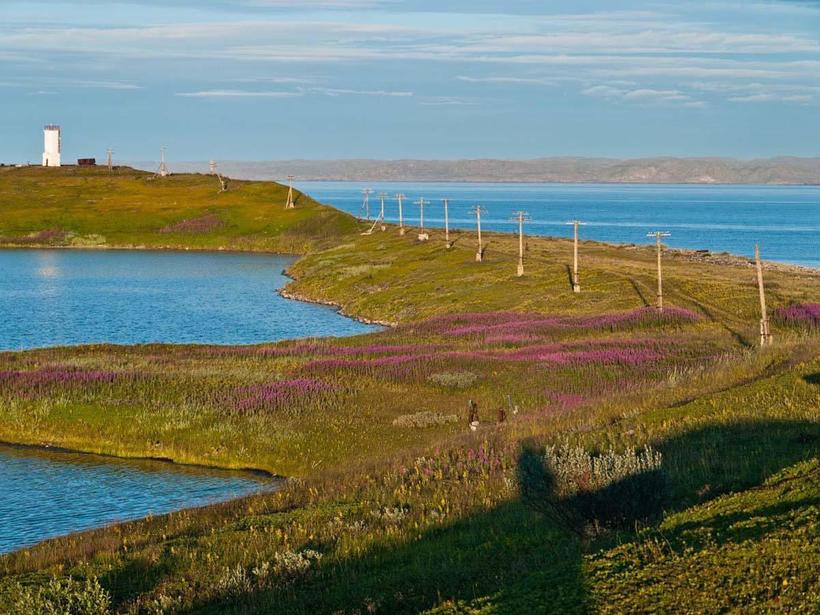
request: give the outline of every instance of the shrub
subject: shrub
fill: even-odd
[[[477,378],[476,374],[468,371],[462,371],[460,372],[445,372],[433,374],[428,377],[429,381],[440,386],[449,388],[462,389],[468,388],[476,382]]]
[[[422,428],[453,423],[458,421],[457,415],[452,414],[448,415],[444,415],[434,412],[424,411],[410,415],[401,415],[392,422],[393,426],[403,427]]]
[[[34,587],[26,587],[18,584],[11,607],[11,615],[29,615],[33,614],[44,615],[104,615],[110,612],[110,596],[101,586],[96,578],[89,578],[82,581],[68,577],[64,579],[52,578],[48,583]]]
[[[655,517],[661,510],[667,496],[667,479],[662,467],[662,455],[649,446],[639,451],[630,448],[621,454],[612,450],[596,456],[581,448],[565,446],[547,446],[543,459],[546,472],[553,482],[550,504],[560,506],[564,516],[586,528],[596,531],[603,527],[628,527],[636,521]]]

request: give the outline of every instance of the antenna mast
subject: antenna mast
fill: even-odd
[[[418,237],[419,241],[425,241],[429,240],[429,234],[425,232],[424,225],[424,205],[431,203],[422,197],[414,203],[420,207],[420,231]]]
[[[577,293],[581,292],[579,277],[579,259],[578,255],[579,251],[579,227],[586,224],[578,220],[574,220],[566,223],[568,225],[572,225],[574,229],[573,256],[573,267],[572,280],[573,292]]]
[[[113,153],[114,153],[113,149],[109,147],[106,152],[107,154],[107,168],[110,173],[113,169]]]
[[[657,308],[659,312],[663,312],[664,307],[663,302],[662,265],[662,238],[671,236],[671,233],[663,231],[655,231],[647,234],[648,237],[655,237],[657,250],[657,280],[658,284],[657,297]]]

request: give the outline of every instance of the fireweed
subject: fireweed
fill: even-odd
[[[307,378],[289,379],[266,384],[246,386],[237,388],[233,393],[233,410],[239,413],[250,413],[283,410],[301,403],[315,401],[324,395],[335,390],[333,386],[323,381]]]
[[[802,327],[811,329],[820,328],[820,303],[805,303],[803,304],[794,304],[777,308],[774,312],[774,318],[776,322],[785,325]]]

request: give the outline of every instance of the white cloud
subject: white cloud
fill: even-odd
[[[282,98],[297,97],[303,95],[299,92],[265,91],[256,91],[229,89],[218,89],[214,90],[205,90],[201,91],[177,93],[176,96],[198,98],[242,98],[246,97],[251,98]]]

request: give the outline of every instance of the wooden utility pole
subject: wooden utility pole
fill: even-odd
[[[766,304],[763,277],[762,262],[760,256],[759,243],[755,243],[755,256],[759,295],[761,312],[760,329],[760,342],[761,346],[769,346],[773,344],[773,337],[771,333]]]
[[[477,230],[477,238],[478,242],[477,251],[475,257],[476,262],[482,262],[484,249],[481,232],[481,214],[485,212],[479,204],[471,210],[476,214]]]
[[[647,234],[648,237],[655,237],[656,241],[657,255],[657,278],[658,282],[657,299],[657,307],[658,311],[662,312],[664,308],[663,303],[662,265],[662,238],[671,236],[671,233],[663,231],[655,231]]]
[[[285,209],[291,209],[295,208],[295,204],[293,196],[293,185],[294,175],[287,175],[288,183],[288,192],[286,204]]]
[[[110,173],[113,169],[113,153],[114,153],[113,149],[109,147],[107,150],[107,166]]]
[[[380,204],[380,209],[379,220],[382,222],[380,227],[382,231],[386,231],[385,218],[385,198],[387,197],[387,193],[383,192],[379,192]]]
[[[429,240],[429,234],[425,232],[424,223],[424,205],[431,203],[428,201],[422,197],[414,203],[420,207],[420,231],[418,237],[419,241],[425,241]]]
[[[519,255],[517,271],[517,277],[522,277],[524,274],[524,266],[523,262],[524,248],[523,229],[524,221],[529,219],[528,213],[523,211],[514,212],[514,216],[513,220],[518,222],[519,238]]]
[[[580,293],[581,291],[579,276],[579,226],[586,224],[578,220],[574,220],[566,223],[568,225],[572,225],[574,228],[573,262],[572,280],[573,292]]]
[[[402,193],[398,193],[395,195],[398,201],[399,221],[399,234],[403,236],[406,231],[403,222],[403,200],[407,197]]]
[[[449,249],[452,247],[449,234],[449,199],[443,199],[445,222],[445,238],[446,248]]]
[[[365,213],[366,220],[370,221],[370,216],[369,199],[370,195],[374,190],[367,188],[361,191],[364,196],[362,208],[364,209]]]

